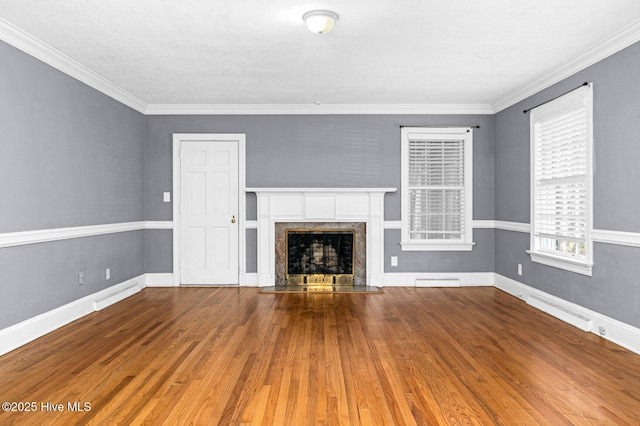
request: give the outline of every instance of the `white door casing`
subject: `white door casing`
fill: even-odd
[[[244,175],[244,135],[212,134],[175,134],[173,142],[174,214],[173,248],[174,256],[174,284],[223,285],[244,284],[245,258],[244,238],[245,232],[243,214],[245,210]]]

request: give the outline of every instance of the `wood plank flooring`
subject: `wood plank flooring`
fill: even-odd
[[[0,402],[36,403],[35,412],[0,412],[1,425],[141,424],[306,425],[638,425],[640,417],[640,357],[590,333],[585,333],[536,310],[517,299],[491,287],[434,289],[386,288],[384,294],[259,294],[256,288],[150,288],[102,311],[94,313],[0,358]],[[71,411],[68,404],[74,405],[91,410]],[[63,411],[53,411],[57,404],[63,404]]]

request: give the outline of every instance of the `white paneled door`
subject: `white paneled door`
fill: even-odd
[[[239,170],[237,141],[195,141],[181,140],[180,147],[180,253],[181,284],[220,285],[239,284],[238,254],[239,235],[238,224]]]

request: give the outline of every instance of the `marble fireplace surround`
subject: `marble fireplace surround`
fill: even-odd
[[[276,223],[294,223],[300,227],[306,227],[310,224],[364,223],[366,230],[365,286],[382,286],[384,274],[384,193],[395,192],[397,188],[247,188],[246,192],[254,192],[257,196],[257,258],[258,286],[276,286]]]
[[[285,284],[286,244],[286,229],[302,229],[306,228],[312,230],[334,229],[355,230],[355,255],[353,260],[354,272],[354,285],[365,285],[366,281],[366,223],[362,222],[339,222],[335,223],[331,222],[276,222],[275,227],[276,238],[275,247],[275,260],[276,276],[275,282],[277,286]]]

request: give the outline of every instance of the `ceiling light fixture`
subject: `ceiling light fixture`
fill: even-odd
[[[306,13],[302,17],[307,26],[310,31],[318,34],[322,34],[330,32],[333,29],[334,25],[338,18],[337,14],[329,11],[321,10],[316,10],[314,11],[310,11]]]

